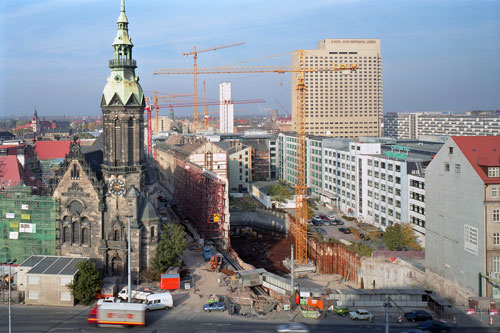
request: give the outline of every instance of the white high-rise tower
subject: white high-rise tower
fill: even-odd
[[[221,82],[220,85],[220,133],[234,133],[234,116],[233,105],[231,102],[231,82]]]

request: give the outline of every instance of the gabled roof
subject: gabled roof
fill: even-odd
[[[0,156],[0,190],[2,190],[6,187],[11,187],[19,185],[37,186],[41,186],[41,181],[28,169],[24,170],[16,155],[7,155],[5,156]]]
[[[45,160],[59,158],[64,158],[69,153],[70,147],[73,141],[71,140],[62,140],[60,141],[37,141],[35,146],[35,150],[39,159],[41,160]]]
[[[143,201],[143,205],[140,219],[142,220],[140,221],[148,221],[159,220],[160,218],[157,213],[156,210],[151,202],[148,198],[144,198]]]
[[[476,172],[486,184],[491,184],[500,183],[500,177],[488,177],[488,167],[500,167],[500,136],[453,136],[452,138]]]

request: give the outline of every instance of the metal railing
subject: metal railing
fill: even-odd
[[[109,60],[109,67],[111,68],[121,66],[137,67],[136,62],[136,60],[132,59],[111,59],[113,60]]]

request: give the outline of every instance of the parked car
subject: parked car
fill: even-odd
[[[328,220],[328,217],[324,215],[320,215],[320,218],[323,220]]]
[[[334,215],[328,215],[328,218],[331,220],[335,220],[336,218],[336,216]]]
[[[324,229],[320,228],[316,228],[316,231],[321,234],[324,235],[328,234],[327,233]]]
[[[345,234],[350,234],[352,233],[350,229],[345,227],[340,227],[342,228],[337,229],[341,232]]]
[[[319,220],[313,220],[312,222],[314,226],[319,226],[323,225],[321,221]]]
[[[343,316],[347,316],[349,312],[349,311],[348,307],[339,305],[334,307],[334,312],[339,315]]]
[[[340,219],[335,219],[336,223],[339,225],[344,225],[344,222]]]
[[[283,324],[278,326],[276,332],[283,333],[308,333],[310,332],[308,328],[308,327],[303,324],[299,323],[291,323],[289,324]]]
[[[427,312],[423,310],[413,310],[413,311],[405,313],[405,318],[409,321],[415,322],[418,321],[426,321],[431,320],[433,319],[431,315]]]
[[[322,220],[322,225],[326,226],[330,226],[330,222],[327,220]]]
[[[373,319],[373,314],[371,314],[368,310],[364,309],[356,309],[358,310],[349,312],[349,317],[354,320],[367,320],[372,321]]]
[[[208,312],[215,311],[225,311],[226,308],[224,302],[215,302],[213,303],[204,305],[203,310]]]
[[[338,224],[335,220],[336,219],[332,219],[329,221],[330,225],[333,225],[334,226]]]
[[[418,328],[424,330],[424,331],[439,332],[445,331],[447,332],[451,330],[452,326],[447,323],[443,320],[430,320],[428,321],[422,322],[418,324]]]
[[[98,306],[99,305],[103,303],[120,303],[121,301],[120,299],[112,296],[107,296],[107,297],[99,299],[97,302]]]

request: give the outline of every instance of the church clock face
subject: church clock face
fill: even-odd
[[[121,195],[124,193],[125,189],[125,185],[123,181],[119,179],[114,179],[109,182],[110,192],[114,195]]]

